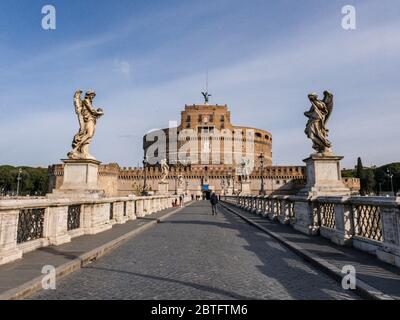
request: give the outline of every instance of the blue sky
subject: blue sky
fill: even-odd
[[[303,133],[306,120],[302,113],[309,108],[307,93],[328,89],[335,94],[335,109],[329,124],[334,153],[345,156],[343,166],[352,167],[360,155],[366,165],[400,161],[399,133],[400,107],[399,73],[400,67],[400,2],[396,0],[329,1],[321,0],[265,0],[143,1],[121,0],[112,1],[72,0],[44,1],[30,0],[2,0],[0,6],[0,164],[46,166],[66,157],[73,136],[77,130],[77,122],[72,103],[72,96],[76,89],[96,89],[95,105],[104,108],[107,115],[100,120],[90,152],[104,163],[116,162],[123,166],[135,166],[142,158],[142,135],[151,129],[167,127],[170,120],[178,120],[184,105],[202,102],[200,91],[204,88],[205,74],[208,68],[212,103],[229,104],[233,124],[253,126],[272,132],[274,140],[273,151],[274,164],[288,165],[299,164],[312,152],[311,143]],[[46,31],[41,28],[41,8],[47,4],[55,5],[57,12],[57,30]],[[347,31],[341,28],[342,7],[348,4],[354,5],[357,11],[357,30]]]

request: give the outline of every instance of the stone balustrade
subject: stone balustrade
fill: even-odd
[[[341,196],[343,197],[318,197],[284,196],[223,196],[222,200],[254,213],[290,226],[301,232],[311,235],[320,235],[339,245],[351,246],[375,255],[381,260],[400,267],[400,197],[394,198]]]
[[[128,196],[124,197],[93,199],[43,199],[21,200],[0,200],[0,265],[21,258],[23,254],[45,246],[58,245],[69,242],[75,237],[83,235],[92,235],[110,229],[115,224],[121,224],[153,213],[171,207],[177,196],[163,196],[141,197]]]

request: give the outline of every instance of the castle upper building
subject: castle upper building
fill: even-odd
[[[211,105],[207,104],[195,105],[186,105],[181,114],[180,124],[175,128],[166,128],[161,130],[165,136],[166,140],[166,147],[163,155],[159,155],[159,150],[153,146],[160,140],[154,138],[154,132],[144,136],[143,141],[143,146],[146,157],[150,164],[156,165],[161,158],[165,158],[170,166],[180,162],[184,156],[178,153],[183,149],[187,152],[186,163],[192,166],[196,166],[212,168],[221,167],[236,167],[240,165],[240,161],[244,158],[254,161],[254,167],[259,167],[260,155],[263,156],[265,166],[272,166],[272,134],[267,131],[240,125],[234,125],[231,121],[231,114],[227,105]],[[187,147],[183,148],[185,144]]]

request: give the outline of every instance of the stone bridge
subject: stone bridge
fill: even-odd
[[[323,199],[301,203],[301,199],[282,197],[225,197],[218,206],[218,215],[212,216],[209,201],[187,202],[185,207],[171,207],[175,197],[132,197],[82,201],[78,203],[41,203],[42,209],[33,203],[0,208],[1,225],[0,234],[3,264],[0,268],[0,299],[30,298],[35,299],[359,299],[400,299],[400,269],[371,255],[371,250],[387,252],[394,261],[398,238],[387,238],[399,234],[385,228],[387,215],[399,220],[398,202],[390,198],[386,204],[371,201],[363,206],[374,206],[379,210],[365,209],[361,214],[358,199]],[[356,272],[356,290],[347,289],[342,286],[342,267],[352,265]],[[56,275],[55,290],[43,286],[43,265],[54,266]],[[348,230],[346,214],[350,215],[349,227],[356,231]],[[310,223],[308,232],[304,233],[306,221]],[[20,252],[24,254],[21,260],[9,261],[19,257]],[[363,218],[371,222],[357,225]],[[366,232],[364,224],[375,230]],[[296,227],[297,220],[302,228]]]

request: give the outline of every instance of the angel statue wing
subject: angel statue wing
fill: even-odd
[[[328,112],[328,113],[325,118],[324,123],[324,125],[326,125],[330,117],[333,110],[333,94],[327,91],[324,91],[324,97],[322,101],[323,101],[327,108]]]
[[[74,96],[73,100],[76,114],[77,114],[80,127],[81,131],[84,125],[84,122],[82,114],[82,105],[81,96],[82,92],[81,90],[77,90],[74,95]]]

